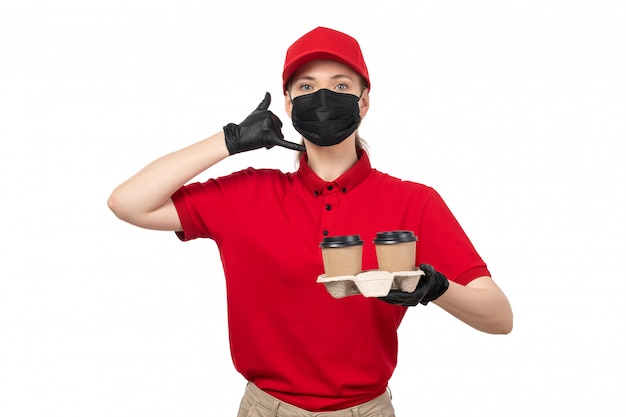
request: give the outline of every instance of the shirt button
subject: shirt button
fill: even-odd
[[[326,236],[330,233],[326,230],[325,230],[321,233],[325,236]]]
[[[347,192],[347,188],[345,187],[343,187],[342,190],[343,193],[346,193]]]
[[[331,191],[333,188],[332,184],[331,186],[330,184],[327,188],[327,190]]]
[[[315,194],[313,195],[317,197],[319,194],[320,193],[316,190],[316,192],[315,190],[313,194]]]
[[[327,206],[326,204],[326,210],[330,211],[332,207],[331,206],[329,203]]]

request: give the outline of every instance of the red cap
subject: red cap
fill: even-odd
[[[328,59],[340,62],[350,67],[367,81],[367,86],[370,87],[370,83],[368,71],[358,42],[350,36],[344,33],[331,29],[322,27],[318,27],[304,35],[291,45],[287,51],[284,67],[283,76],[283,91],[286,91],[286,84],[295,72],[303,65],[314,60],[323,59]]]

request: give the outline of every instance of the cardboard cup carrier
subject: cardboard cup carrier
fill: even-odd
[[[324,284],[328,292],[335,298],[342,298],[352,295],[361,294],[366,297],[385,297],[392,288],[408,292],[414,291],[423,272],[415,269],[415,253],[417,239],[412,232],[405,231],[380,232],[374,241],[377,249],[377,255],[380,269],[362,272],[362,262],[363,242],[359,235],[336,236],[324,238],[320,244],[324,266],[325,274],[319,276],[317,282]],[[377,246],[381,246],[380,254]]]

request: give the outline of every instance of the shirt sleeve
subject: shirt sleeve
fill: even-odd
[[[254,169],[249,169],[216,179],[211,179],[203,183],[193,183],[182,187],[174,193],[171,197],[179,216],[183,231],[175,233],[182,242],[198,238],[210,238],[219,242],[228,232],[229,225],[240,215],[242,205],[241,200],[247,195]]]
[[[482,276],[490,276],[489,270],[457,220],[441,197],[434,189],[430,189],[423,207],[420,230],[418,237],[418,262],[431,264],[437,270],[441,272],[449,279],[462,285],[466,285],[473,280]]]

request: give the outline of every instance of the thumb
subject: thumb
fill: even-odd
[[[258,111],[261,110],[266,110],[268,109],[271,102],[271,96],[269,92],[266,92],[263,100],[258,106],[256,110]]]
[[[291,149],[291,150],[303,152],[307,150],[305,148],[303,145],[281,139],[280,139],[276,141],[277,145],[287,149]]]
[[[427,277],[429,277],[434,274],[435,271],[432,265],[428,264],[420,264],[420,268],[419,269],[423,271]]]

